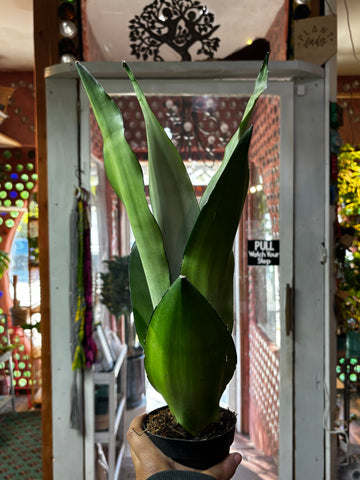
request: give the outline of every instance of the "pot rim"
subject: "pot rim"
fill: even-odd
[[[157,411],[163,410],[169,408],[167,404],[154,409],[147,413],[143,421],[143,429],[146,434],[153,437],[169,441],[176,442],[192,442],[196,443],[203,442],[208,442],[219,438],[220,437],[225,436],[234,430],[236,425],[236,413],[227,408],[220,407],[220,410],[227,412],[233,415],[234,422],[232,426],[228,429],[220,434],[211,437],[203,438],[177,438],[167,437],[149,432],[147,431],[146,426],[146,422],[149,415]]]

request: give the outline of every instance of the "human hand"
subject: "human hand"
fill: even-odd
[[[131,454],[135,469],[136,476],[136,480],[145,480],[152,475],[161,471],[172,470],[177,470],[198,471],[180,464],[168,457],[156,447],[149,437],[143,433],[143,428],[142,426],[145,414],[134,418],[129,427],[127,434],[127,438],[130,446]],[[229,480],[234,474],[242,459],[240,453],[232,453],[226,457],[223,461],[200,473],[209,475],[213,477],[217,480]]]

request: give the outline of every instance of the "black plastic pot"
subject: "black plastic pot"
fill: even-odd
[[[197,440],[189,439],[184,439],[168,438],[153,434],[146,431],[147,419],[147,415],[144,420],[143,427],[147,434],[158,448],[166,455],[175,461],[188,467],[203,470],[207,469],[223,460],[229,453],[230,447],[233,442],[235,431],[235,416],[232,428],[223,434],[215,437]],[[155,410],[151,413],[167,408],[166,406]]]

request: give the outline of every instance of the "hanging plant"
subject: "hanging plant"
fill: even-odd
[[[347,144],[342,148],[338,158],[338,184],[339,206],[339,214],[346,221],[347,217],[360,215],[360,150],[348,144]],[[360,227],[359,222],[354,222],[353,226],[360,234]],[[350,224],[353,222],[349,221],[347,222]]]
[[[132,311],[129,282],[129,256],[119,257],[121,256],[115,256],[110,260],[103,262],[108,266],[108,271],[101,274],[102,285],[101,292],[101,301],[107,308],[111,314],[118,318],[122,315],[129,315]]]
[[[338,157],[338,201],[339,229],[340,233],[337,244],[337,258],[336,262],[338,271],[337,314],[339,328],[341,332],[345,332],[359,328],[360,324],[360,226],[359,222],[360,210],[360,150],[346,143],[342,148]]]
[[[5,272],[9,267],[10,261],[8,253],[3,250],[0,249],[0,279],[1,279]]]

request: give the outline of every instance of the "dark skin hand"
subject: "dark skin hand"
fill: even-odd
[[[234,474],[242,459],[240,453],[232,453],[226,457],[223,461],[212,467],[203,471],[195,470],[180,464],[174,461],[161,452],[143,432],[142,424],[145,414],[134,418],[130,425],[129,429],[127,433],[127,437],[130,447],[132,459],[135,467],[136,480],[145,480],[152,475],[161,471],[174,470],[181,470],[196,471],[213,477],[217,480],[229,480]]]

